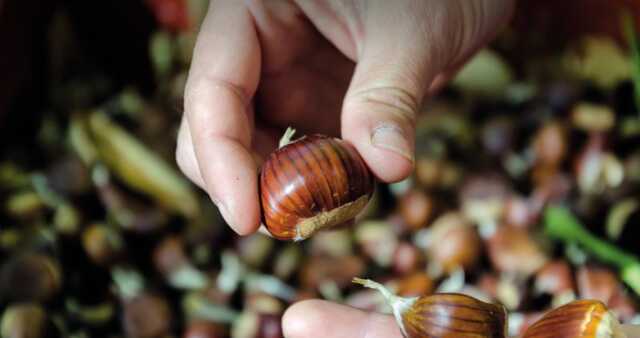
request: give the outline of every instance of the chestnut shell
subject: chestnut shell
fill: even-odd
[[[364,209],[374,190],[375,183],[374,178],[361,157],[353,146],[342,140],[321,135],[309,135],[301,138],[278,149],[272,153],[263,165],[260,175],[260,193],[263,222],[270,233],[276,238],[284,240],[303,240],[319,229],[349,223]]]

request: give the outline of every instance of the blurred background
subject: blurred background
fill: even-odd
[[[510,335],[517,336],[547,310],[574,299],[589,298],[603,300],[622,322],[640,324],[640,98],[639,1],[520,1],[513,23],[488,47],[480,52],[438,96],[429,100],[418,123],[416,169],[409,179],[395,184],[378,186],[375,197],[354,227],[322,232],[301,243],[279,242],[259,234],[239,238],[228,229],[206,195],[188,182],[174,164],[175,137],[182,110],[182,93],[198,29],[208,7],[208,0],[116,0],[99,2],[75,0],[0,0],[0,236],[0,336],[5,337],[265,337],[281,337],[280,317],[289,304],[305,298],[322,298],[370,310],[389,312],[377,292],[351,286],[351,277],[368,276],[407,296],[449,291],[466,293],[508,307]]]

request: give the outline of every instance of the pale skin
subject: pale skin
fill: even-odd
[[[372,171],[380,181],[393,182],[407,177],[413,169],[415,118],[424,100],[441,88],[474,53],[492,39],[508,21],[513,11],[515,0],[332,0],[266,1],[214,0],[200,31],[185,92],[185,111],[178,138],[177,161],[184,174],[207,192],[227,222],[238,234],[246,235],[257,231],[260,225],[257,173],[262,159],[276,148],[278,139],[286,127],[292,126],[302,133],[322,133],[341,137],[354,145]],[[402,337],[392,317],[319,300],[309,300],[292,305],[283,316],[283,327],[286,338],[328,337],[373,338]]]

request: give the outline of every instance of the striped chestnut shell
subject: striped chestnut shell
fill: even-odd
[[[621,326],[614,314],[610,312],[602,302],[594,300],[576,300],[552,310],[547,313],[525,331],[523,338],[567,338],[571,337],[582,338],[626,338],[625,334],[622,330]]]
[[[354,278],[353,282],[379,291],[391,309],[402,334],[406,338],[505,338],[507,330],[506,326],[507,316],[506,309],[500,305],[484,302],[467,295],[455,293],[438,293],[413,297],[401,297],[393,293],[383,285],[369,279]]]
[[[288,142],[294,131],[289,129],[281,141],[279,149],[272,153],[263,165],[260,175],[260,196],[263,222],[269,232],[277,239],[299,241],[307,238],[320,229],[351,223],[367,204],[373,193],[375,184],[374,178],[361,157],[353,146],[343,140],[321,135],[312,135]]]

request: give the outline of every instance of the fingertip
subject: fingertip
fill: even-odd
[[[383,127],[365,128],[360,127],[356,129],[345,130],[344,134],[344,138],[353,144],[367,165],[376,177],[384,182],[391,183],[403,180],[411,174],[414,168],[414,151],[413,136],[404,136],[410,132],[399,131],[394,127],[388,127],[381,125]],[[388,135],[391,133],[401,133],[404,135]]]
[[[209,196],[218,209],[228,225],[239,235],[247,235],[256,231],[260,223],[260,210],[259,206],[256,167],[255,161],[249,151],[236,141],[225,137],[210,137],[206,142],[196,142],[196,151],[200,168]]]
[[[369,167],[375,176],[382,181],[388,183],[394,183],[406,179],[412,172],[414,168],[414,162],[399,154],[393,151],[385,149],[381,149],[371,145],[364,145],[358,149]]]
[[[313,315],[317,308],[316,304],[317,300],[306,300],[295,303],[286,310],[282,318],[282,325],[284,336],[287,338],[300,338],[308,336],[308,334],[313,327],[313,321],[308,320]]]
[[[221,203],[221,213],[229,225],[238,235],[243,236],[249,235],[255,233],[258,229],[260,225],[260,212],[257,200],[257,193],[255,198],[248,199],[245,201],[239,201],[232,199],[225,203]],[[226,212],[228,216],[224,216]]]
[[[314,337],[335,338],[340,337],[363,338],[400,338],[401,334],[394,320],[391,316],[374,313],[368,313],[358,309],[321,300],[306,300],[293,304],[283,315],[282,321],[283,333],[286,338],[303,338]]]

